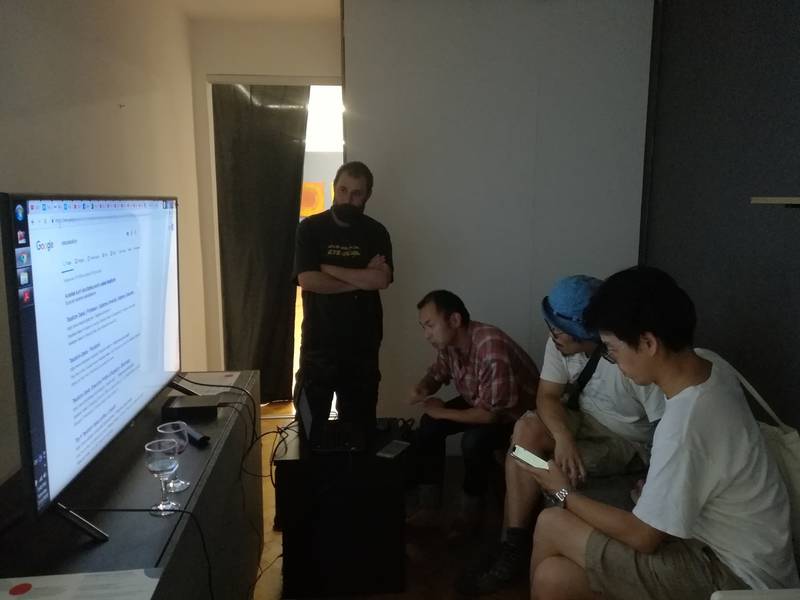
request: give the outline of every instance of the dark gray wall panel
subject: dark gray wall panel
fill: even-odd
[[[654,48],[658,76],[651,88],[652,146],[650,178],[645,184],[645,215],[642,234],[642,262],[666,269],[685,287],[697,304],[699,320],[697,344],[717,351],[738,367],[786,420],[800,426],[800,252],[800,209],[750,205],[750,196],[800,196],[800,4],[791,0],[757,3],[746,0],[703,2],[685,0],[660,3],[660,48]]]

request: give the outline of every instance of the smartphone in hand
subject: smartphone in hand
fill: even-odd
[[[515,445],[511,453],[513,457],[532,467],[549,470],[548,462],[526,449],[518,445]]]

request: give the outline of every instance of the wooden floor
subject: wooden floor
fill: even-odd
[[[253,598],[257,600],[275,600],[281,598],[282,582],[281,578],[282,560],[282,538],[280,533],[273,531],[273,521],[275,513],[275,493],[272,480],[265,476],[262,481],[264,516],[264,548],[261,561],[261,574],[256,586]],[[274,430],[278,426],[286,426],[292,421],[294,410],[291,402],[264,406],[261,411],[262,419],[261,428],[262,432]],[[273,445],[274,435],[265,436],[262,446],[262,462],[264,475],[269,474],[270,459]]]
[[[485,527],[481,536],[471,539],[467,542],[448,543],[442,531],[406,531],[407,584],[405,593],[365,596],[360,598],[387,600],[461,598],[453,589],[454,581],[460,572],[471,564],[484,562],[498,542],[502,510],[498,493],[491,499]],[[281,598],[282,541],[280,533],[272,530],[275,506],[275,495],[271,480],[265,477],[263,485],[265,545],[261,563],[262,574],[256,585],[254,600],[276,600]],[[286,425],[291,421],[292,407],[289,403],[282,406],[265,407],[262,411],[262,432],[273,430],[276,425]],[[454,506],[460,484],[459,461],[455,460],[449,466],[445,495],[445,506]],[[513,600],[529,598],[528,583],[523,580],[513,588],[486,598]],[[273,436],[267,436],[262,447],[264,473],[268,473]],[[447,522],[453,516],[445,513],[443,522]],[[272,417],[284,417],[277,420]]]

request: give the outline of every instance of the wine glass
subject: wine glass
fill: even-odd
[[[146,468],[161,481],[161,501],[151,508],[151,513],[155,516],[167,517],[174,511],[180,508],[180,504],[171,500],[168,495],[167,480],[178,468],[177,453],[177,442],[173,439],[158,439],[145,444]]]
[[[181,454],[187,446],[188,440],[187,426],[185,422],[181,421],[174,421],[162,424],[157,427],[157,431],[162,439],[173,439],[177,445],[177,453]],[[179,479],[176,474],[167,481],[167,490],[172,493],[181,492],[185,490],[190,486],[190,482]]]

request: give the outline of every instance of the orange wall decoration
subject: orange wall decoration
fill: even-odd
[[[324,211],[324,186],[323,182],[303,182],[300,211],[300,217],[307,217]]]

